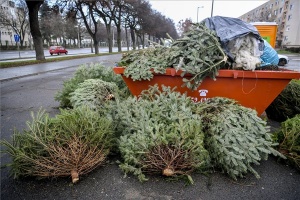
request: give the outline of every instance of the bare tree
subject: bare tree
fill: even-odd
[[[121,40],[122,23],[122,18],[123,10],[125,7],[125,1],[123,0],[115,0],[113,1],[116,8],[115,13],[115,17],[113,19],[115,25],[117,29],[117,40],[118,52],[120,52],[122,51]]]
[[[51,18],[52,14],[52,9],[46,0],[41,6],[40,9],[40,29],[43,39],[46,40],[48,45],[50,45],[51,41],[52,31],[52,24],[53,18]]]
[[[0,13],[0,17],[1,19],[0,24],[5,27],[9,30],[13,30],[14,33],[20,36],[20,46],[23,47],[24,41],[25,36],[29,29],[28,10],[26,3],[24,0],[19,0],[14,2],[15,4],[15,10],[14,14],[8,12],[7,10],[1,9]]]
[[[132,44],[133,49],[135,50],[136,48],[136,29],[137,31],[140,27],[139,26],[139,13],[141,9],[139,8],[142,6],[143,2],[143,0],[139,0],[133,1],[127,0],[129,1],[126,1],[127,6],[125,7],[124,12],[123,18],[125,29],[129,28]]]
[[[108,39],[109,52],[111,53],[112,51],[112,27],[111,29],[113,20],[115,17],[116,7],[113,2],[114,1],[106,0],[98,0],[95,7],[94,8],[94,12],[97,16],[101,18],[105,25]]]
[[[66,34],[66,38],[70,39],[68,40],[73,40],[74,45],[75,43],[76,38],[78,40],[78,44],[80,44],[80,25],[79,20],[77,20],[76,16],[77,14],[75,9],[74,8],[70,8],[66,13],[65,20],[65,25],[66,29],[65,30]]]
[[[151,30],[156,30],[156,28],[152,26],[153,24],[153,15],[152,9],[150,3],[147,1],[142,1],[142,2],[137,8],[138,27],[137,25],[136,27],[136,31],[137,35],[141,42],[141,44],[143,47],[144,49],[145,39],[145,34],[149,34],[153,31]]]
[[[93,39],[95,47],[95,53],[99,53],[98,47],[100,40],[103,40],[103,36],[106,36],[109,48],[109,52],[112,52],[112,32],[117,32],[117,37],[118,51],[121,52],[121,47],[122,27],[124,27],[126,36],[127,44],[129,44],[127,33],[127,29],[129,29],[132,43],[133,43],[133,49],[136,49],[136,36],[144,45],[144,37],[146,34],[155,36],[159,38],[165,38],[167,33],[171,35],[174,39],[178,37],[175,26],[172,20],[151,9],[151,6],[147,0],[79,0],[75,1],[57,0],[57,5],[59,5],[60,9],[71,8],[73,7],[77,14],[77,20],[82,20],[86,28],[86,30]],[[106,30],[106,34],[102,33],[101,25],[104,25]]]
[[[52,34],[51,36],[55,39],[56,39],[56,43],[63,44],[61,45],[66,46],[66,38],[65,34],[66,30],[66,24],[60,8],[58,5],[54,5],[52,8],[51,21]],[[57,40],[58,38],[59,40],[58,42]]]
[[[99,38],[97,37],[98,31],[98,23],[99,21],[94,12],[94,8],[96,5],[96,1],[94,0],[78,0],[74,1],[64,0],[57,0],[56,4],[62,9],[68,8],[69,9],[74,9],[74,13],[75,11],[77,15],[77,20],[81,20],[85,26],[86,31],[91,37],[93,41],[93,44],[95,48],[95,54],[99,54]],[[92,52],[93,51],[93,47],[91,47]]]
[[[30,28],[33,39],[36,55],[36,60],[45,60],[44,52],[43,47],[43,42],[42,35],[40,31],[39,25],[38,14],[40,6],[44,3],[44,0],[38,0],[34,1],[26,0],[26,3],[28,8],[29,14],[29,18]]]
[[[153,16],[153,20],[156,25],[154,28],[154,36],[160,40],[163,39],[168,38],[168,34],[169,35],[174,39],[176,39],[178,38],[178,34],[176,30],[174,22],[169,18],[166,17],[159,12],[155,11],[155,15]]]
[[[183,20],[179,21],[178,26],[178,30],[179,28],[180,34],[181,36],[188,31],[189,31],[189,30],[192,25],[192,21],[190,17],[189,19],[185,19],[183,22]]]

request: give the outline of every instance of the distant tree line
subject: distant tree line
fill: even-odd
[[[179,38],[177,30],[181,34],[187,31],[193,22],[189,19],[182,20],[177,24],[177,28],[172,20],[151,7],[151,5],[148,0],[51,0],[14,0],[16,11],[14,19],[4,10],[0,10],[0,25],[8,28],[20,36],[20,45],[23,46],[25,34],[31,34],[36,52],[36,57],[39,61],[44,59],[43,46],[45,40],[49,45],[54,41],[59,44],[71,43],[77,41],[80,47],[84,36],[89,35],[92,41],[95,50],[95,54],[99,54],[99,43],[104,41],[108,46],[110,52],[112,52],[113,43],[116,39],[117,48],[120,53],[123,40],[128,45],[131,43],[133,49],[136,49],[138,45],[145,45],[149,40],[154,38],[154,42],[158,42],[162,39],[167,38],[167,33],[174,39]],[[257,21],[274,21],[274,15],[267,10],[258,17]]]

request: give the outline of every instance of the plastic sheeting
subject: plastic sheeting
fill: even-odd
[[[251,34],[244,36],[232,40],[228,42],[228,49],[229,47],[231,53],[234,57],[234,63],[232,63],[233,69],[239,69],[250,70],[254,71],[257,66],[260,66],[261,62],[260,56],[264,53],[258,49],[258,42],[256,38]]]
[[[264,67],[262,66],[273,65],[278,65],[279,59],[277,52],[273,48],[267,41],[263,39],[264,41],[264,49],[263,53],[260,57],[262,61],[262,62],[261,66]]]
[[[256,27],[252,25],[237,18],[226,17],[220,16],[215,16],[213,17],[207,18],[202,21],[208,28],[215,31],[220,40],[221,45],[227,55],[233,60],[234,60],[234,55],[231,54],[230,50],[227,45],[229,41],[251,34],[258,40],[258,46],[260,51],[263,51],[264,47],[264,45],[263,40],[258,31]]]

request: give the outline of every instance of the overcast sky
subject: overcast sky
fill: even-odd
[[[211,16],[212,0],[176,0],[178,1],[170,0],[148,0],[152,6],[152,8],[160,12],[167,17],[173,19],[175,25],[182,19],[184,20],[188,18],[191,18],[193,22],[197,22],[197,12],[198,14],[198,22],[206,18]],[[220,16],[232,17],[236,18],[253,9],[267,2],[266,0],[230,0],[232,1],[224,0],[214,0],[213,12],[213,16],[219,15]]]

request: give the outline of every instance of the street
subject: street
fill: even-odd
[[[31,50],[25,50],[23,51],[1,51],[0,54],[1,54],[0,61],[7,61],[13,59],[20,59],[35,58],[35,51]],[[88,54],[94,54],[92,53],[91,52],[91,48],[75,48],[73,49],[66,49],[68,50],[68,54],[69,56],[73,55]],[[51,56],[48,49],[45,49],[44,52],[45,57],[48,58],[58,56],[66,56],[63,54],[59,55],[55,55]],[[100,47],[99,50],[100,53],[108,53],[108,47]],[[117,52],[118,50],[118,48],[117,47],[113,47],[113,52]],[[127,47],[122,47],[122,51],[127,51]]]
[[[286,56],[290,57],[289,58],[289,63],[284,66],[284,68],[291,70],[300,71],[300,54],[290,54]]]
[[[14,60],[34,59],[35,57],[35,51],[20,51],[20,59],[19,56],[19,52],[17,51],[3,51],[1,52],[0,63],[9,61]],[[48,50],[44,50],[44,54],[46,58],[46,59],[58,56],[70,56],[86,54],[92,54],[90,48],[82,48],[78,49],[74,48],[76,49],[68,49],[68,55],[60,54],[62,55],[55,55],[51,56]],[[283,67],[283,68],[291,70],[300,71],[300,55],[298,54],[288,54],[289,59],[289,63],[284,66]],[[102,47],[100,48],[99,49],[100,53],[108,53],[108,47]],[[117,52],[117,47],[113,47],[113,52]],[[122,47],[122,51],[127,51],[127,47]],[[0,81],[1,79],[1,74],[0,76]]]

